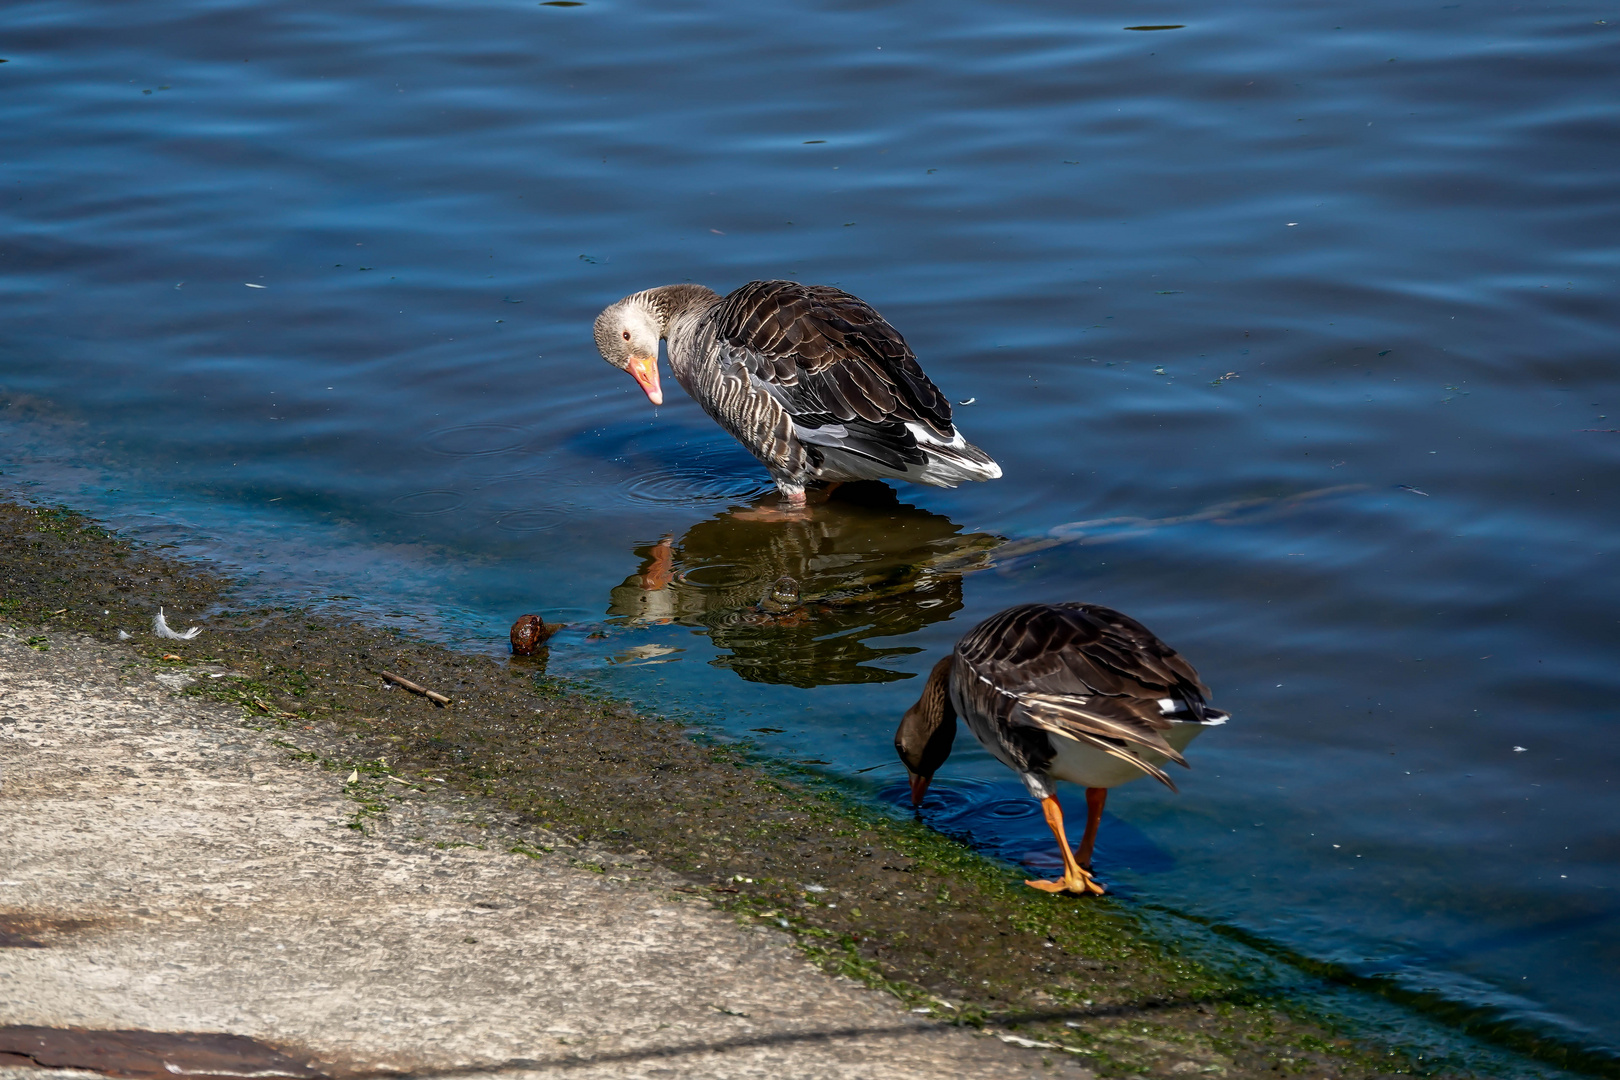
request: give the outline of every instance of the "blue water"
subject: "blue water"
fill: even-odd
[[[141,536],[234,565],[258,594],[308,599],[491,651],[526,610],[571,621],[550,666],[897,798],[889,739],[928,666],[977,620],[1016,601],[1083,598],[1132,613],[1192,659],[1234,721],[1196,744],[1178,796],[1148,782],[1116,790],[1098,848],[1100,873],[1122,892],[1599,1054],[1620,1055],[1619,572],[1620,401],[1614,298],[1620,264],[1620,11],[1611,3],[1103,3],[663,4],[629,2],[129,3],[12,2],[0,19],[0,484],[95,511]],[[764,276],[838,284],[875,304],[911,343],[1006,478],[961,489],[858,492],[801,523],[743,521],[733,512],[767,497],[764,472],[676,391],[660,410],[594,355],[590,319],[626,292],[689,279],[723,290]],[[942,773],[924,816],[941,828],[1040,869],[1051,842],[1012,777],[970,745]],[[753,607],[780,573],[800,578],[807,606],[784,619]]]

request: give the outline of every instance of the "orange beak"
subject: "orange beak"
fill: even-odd
[[[913,773],[909,775],[913,807],[920,806],[932,777],[922,776]]]
[[[654,405],[662,405],[662,395],[657,367],[657,357],[632,357],[627,369],[643,390]]]

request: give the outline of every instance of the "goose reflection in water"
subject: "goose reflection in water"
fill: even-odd
[[[919,652],[914,646],[874,646],[869,639],[897,638],[947,618],[962,607],[961,573],[990,565],[990,553],[1006,541],[987,533],[964,533],[948,518],[900,502],[894,490],[878,483],[845,484],[803,520],[759,519],[750,508],[736,508],[696,524],[682,536],[635,549],[641,568],[611,591],[608,614],[631,624],[674,623],[704,630],[723,654],[711,662],[750,681],[800,686],[896,681],[913,675],[882,666],[887,659]]]

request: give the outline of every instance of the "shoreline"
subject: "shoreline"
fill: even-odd
[[[237,709],[241,724],[268,735],[288,758],[327,773],[348,769],[349,830],[365,834],[388,822],[403,789],[454,792],[556,840],[539,846],[597,850],[654,863],[685,883],[681,891],[744,924],[781,932],[817,967],[884,992],[917,1015],[998,1034],[1104,1075],[1190,1073],[1229,1076],[1367,1077],[1445,1073],[1394,1048],[1344,1036],[1278,992],[1219,972],[1166,940],[1128,902],[1051,897],[1022,887],[1020,875],[945,837],[750,758],[745,749],[706,742],[678,724],[647,717],[620,703],[578,696],[544,673],[543,657],[502,662],[295,609],[234,608],[228,581],[209,569],[134,547],[73,512],[0,502],[0,550],[6,551],[0,622],[23,628],[18,640],[48,647],[60,635],[86,634],[115,648],[186,696]],[[195,640],[159,640],[145,630],[160,603],[171,626],[205,626]],[[448,708],[387,685],[379,671],[395,672],[451,697]],[[588,857],[572,857],[589,869],[607,871]],[[137,632],[115,645],[119,628]]]
[[[45,1080],[54,1067],[147,1079],[174,1075],[324,1080],[440,1075],[657,1076],[680,1070],[724,1080],[772,1074],[859,1077],[863,1060],[883,1060],[886,1076],[960,1075],[995,1080],[1031,1052],[928,1022],[849,980],[826,979],[776,932],[740,925],[649,859],[571,842],[452,789],[345,758],[337,770],[288,752],[282,731],[243,727],[238,709],[180,692],[184,680],[229,672],[151,668],[122,647],[66,632],[33,642],[0,632],[0,743],[6,764],[0,843],[0,1077]],[[1076,1062],[1062,1062],[1055,1075],[1081,1080],[1095,1075]]]

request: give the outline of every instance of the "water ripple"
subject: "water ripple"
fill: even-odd
[[[427,490],[399,496],[390,502],[390,508],[396,513],[415,516],[429,516],[449,513],[461,508],[466,502],[465,496],[458,492],[445,490]]]
[[[761,483],[759,477],[733,474],[696,462],[661,469],[625,482],[620,488],[624,496],[632,501],[667,504],[714,503],[742,503],[758,498],[771,490],[771,485]]]
[[[508,453],[522,448],[529,441],[529,433],[526,429],[511,425],[488,423],[476,423],[438,429],[423,436],[420,442],[427,449],[439,454],[470,457]]]
[[[506,532],[521,533],[533,533],[551,530],[568,522],[572,516],[564,509],[557,507],[538,507],[527,509],[520,509],[502,513],[492,521],[496,528]]]

